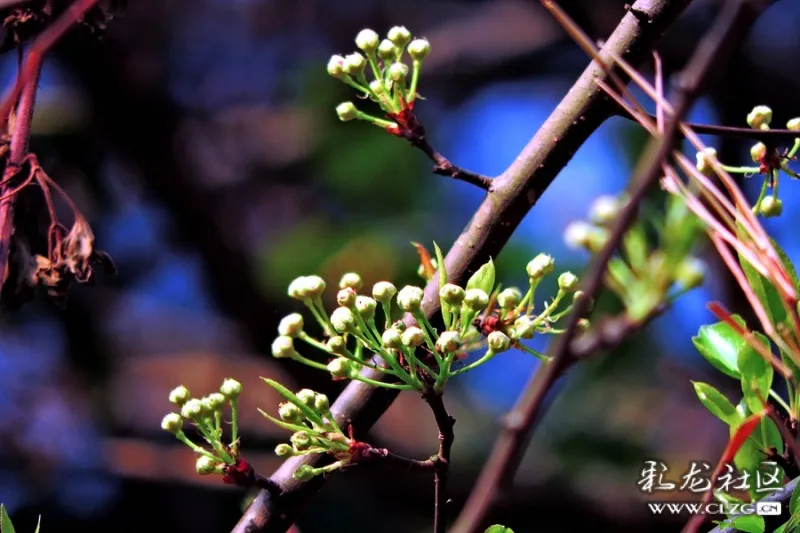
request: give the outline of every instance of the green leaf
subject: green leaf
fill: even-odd
[[[15,533],[15,529],[11,520],[4,505],[5,504],[0,504],[0,533]]]
[[[736,425],[742,421],[742,419],[737,412],[735,407],[725,396],[712,386],[706,383],[693,381],[692,384],[700,402],[715,416],[730,426]]]
[[[734,504],[738,504],[740,505],[746,503],[744,500],[735,497],[719,490],[715,490],[714,495],[715,499],[718,501],[729,505]],[[733,514],[727,514],[729,519]]]
[[[714,324],[701,326],[697,334],[692,340],[697,350],[709,363],[723,373],[735,379],[741,378],[738,366],[738,354],[742,346],[747,344],[736,330],[725,322],[718,322]],[[731,317],[740,325],[745,326],[744,322],[737,314]]]
[[[732,519],[729,523],[730,526],[742,532],[749,533],[764,533],[765,529],[765,522],[763,516],[749,514],[747,515],[740,515]]]
[[[790,511],[793,516],[799,512],[800,512],[800,483],[798,483],[792,493],[790,500]]]
[[[304,403],[293,393],[279,383],[269,379],[262,377],[262,379],[282,396],[300,409],[308,420],[322,427],[326,427],[326,425],[320,414]]]
[[[491,295],[495,282],[495,267],[491,257],[487,262],[478,269],[470,278],[467,283],[465,288],[466,290],[475,289],[482,289],[487,295]]]
[[[511,529],[501,525],[493,525],[486,529],[484,533],[515,533]]]
[[[760,274],[746,259],[739,255],[739,261],[742,268],[753,291],[763,305],[770,320],[776,326],[787,321],[787,316],[782,299],[778,291],[769,280]],[[741,236],[743,232],[741,224],[737,223],[740,238],[744,241],[750,240],[747,237]]]
[[[737,357],[737,363],[741,378],[741,384],[745,400],[751,412],[758,412],[762,410],[767,399],[772,383],[774,371],[772,365],[756,350],[750,345],[745,343],[740,347]],[[760,333],[755,333],[754,339],[762,345],[768,353],[770,349],[769,340]]]
[[[800,513],[793,513],[787,522],[780,527],[781,528],[776,529],[775,533],[793,533],[797,531],[800,524]]]
[[[35,533],[39,533],[40,532],[41,520],[41,515],[39,515],[37,523],[37,527],[36,528]]]
[[[793,264],[784,250],[780,247],[776,241],[771,238],[769,239],[790,277],[792,284],[796,291],[800,292],[800,279]]]

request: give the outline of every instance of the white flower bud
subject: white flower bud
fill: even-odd
[[[363,281],[360,275],[354,272],[350,272],[343,275],[339,282],[339,288],[342,289],[349,288],[357,292],[363,287]]]
[[[207,397],[209,406],[212,412],[221,410],[225,404],[227,398],[222,394],[218,392],[214,392]]]
[[[385,60],[394,58],[396,54],[396,46],[392,42],[385,38],[380,44],[377,51],[379,56]]]
[[[382,303],[386,303],[390,302],[397,292],[396,287],[392,283],[385,281],[380,281],[373,286],[372,295],[375,300]]]
[[[179,414],[175,413],[168,413],[162,420],[161,428],[169,432],[175,434],[179,433],[182,429],[183,425],[183,419]]]
[[[382,335],[382,341],[383,345],[389,348],[395,349],[399,349],[403,346],[401,333],[393,328],[389,328],[384,331]]]
[[[440,288],[439,294],[441,302],[451,306],[460,306],[464,299],[466,292],[463,288],[454,284],[448,283]]]
[[[289,285],[287,292],[289,296],[295,299],[302,300],[307,297],[306,292],[306,276],[301,276],[294,279]]]
[[[389,69],[389,76],[393,81],[398,82],[405,80],[408,73],[408,66],[403,63],[393,63]]]
[[[780,216],[782,212],[782,208],[783,204],[781,200],[776,198],[772,196],[766,196],[761,202],[759,206],[759,212],[767,218]]]
[[[411,347],[416,347],[422,345],[425,341],[424,333],[421,329],[415,326],[411,326],[402,333],[402,342],[404,346]]]
[[[337,294],[337,302],[340,306],[344,307],[351,308],[355,305],[357,297],[357,293],[351,287],[347,287],[340,290]]]
[[[714,175],[714,170],[709,160],[717,158],[717,151],[713,148],[708,147],[696,154],[696,167],[699,172],[706,176],[710,176]]]
[[[566,292],[571,292],[577,289],[579,282],[578,277],[570,272],[563,272],[558,278],[558,285],[560,289]]]
[[[358,118],[358,111],[355,105],[352,102],[348,101],[340,104],[336,107],[336,111],[338,118],[342,121],[348,121],[353,120]]]
[[[282,443],[275,447],[275,454],[279,457],[289,457],[294,455],[294,450],[290,444]]]
[[[312,444],[312,440],[310,435],[305,431],[298,431],[293,434],[290,439],[295,449],[299,451],[303,451],[309,448]]]
[[[335,354],[340,355],[344,354],[346,350],[346,343],[343,337],[339,336],[333,336],[327,341],[326,345],[328,349],[331,353]]]
[[[481,289],[470,289],[466,291],[464,299],[464,304],[473,311],[479,311],[485,309],[489,302],[489,297],[486,292]]]
[[[747,116],[747,123],[751,128],[761,130],[767,130],[772,119],[772,111],[769,107],[761,105],[762,106],[755,106]]]
[[[362,29],[357,35],[355,41],[358,48],[368,54],[375,51],[379,44],[380,39],[377,33],[370,29]]]
[[[325,394],[317,393],[314,402],[313,408],[318,412],[324,414],[330,409],[330,403],[328,398]]]
[[[203,406],[200,400],[196,399],[191,399],[182,406],[181,411],[181,417],[191,420],[196,420],[202,416],[204,412]]]
[[[503,352],[509,349],[511,342],[508,336],[504,333],[500,331],[493,331],[488,335],[487,340],[489,347],[495,354]]]
[[[459,334],[454,331],[444,331],[439,337],[436,342],[436,347],[438,351],[444,354],[451,353],[459,349],[461,345],[461,340]]]
[[[387,34],[387,39],[398,47],[403,48],[407,44],[408,44],[411,38],[411,33],[405,27],[401,26],[395,26],[390,29]]]
[[[340,379],[349,378],[354,372],[353,364],[348,359],[341,357],[334,359],[328,363],[327,368],[333,378]]]
[[[345,76],[344,66],[345,60],[341,55],[333,55],[330,59],[327,65],[328,74],[337,79],[343,79]]]
[[[226,378],[220,387],[220,391],[226,398],[231,399],[235,399],[239,397],[242,391],[242,387],[241,383],[234,379],[230,378]]]
[[[310,407],[314,405],[317,394],[316,392],[310,389],[303,389],[296,393],[296,396],[301,402]]]
[[[335,330],[339,333],[345,333],[355,331],[357,322],[354,314],[348,307],[338,307],[331,315],[330,320]]]
[[[498,303],[501,309],[507,310],[516,307],[522,301],[522,295],[518,288],[507,288],[500,292],[497,298]]]
[[[196,461],[196,473],[200,475],[210,475],[216,473],[216,464],[214,460],[207,456],[201,454]]]
[[[766,157],[767,153],[767,149],[764,143],[759,142],[752,146],[750,150],[750,154],[753,161],[759,163]]]
[[[357,297],[355,305],[357,310],[361,316],[363,320],[368,321],[373,318],[374,318],[377,305],[377,302],[373,298],[366,296],[361,295]]]
[[[347,55],[344,62],[344,71],[351,76],[356,76],[364,71],[367,63],[366,59],[360,54],[354,51],[354,53]]]
[[[379,96],[384,93],[386,89],[382,80],[375,79],[369,83],[369,88],[374,94]]]
[[[169,401],[175,405],[180,407],[186,403],[190,398],[190,392],[185,386],[181,385],[170,392],[169,397]]]
[[[397,296],[397,302],[399,306],[403,311],[410,312],[418,311],[420,309],[424,294],[423,289],[418,287],[409,285],[400,290]]]
[[[425,38],[413,40],[407,47],[408,54],[412,57],[413,60],[419,61],[423,60],[430,54],[431,48],[430,44]]]
[[[302,417],[302,413],[298,407],[292,403],[288,402],[279,404],[278,412],[280,419],[286,422],[293,423],[301,421]]]
[[[526,270],[530,279],[538,279],[553,272],[554,271],[555,261],[553,257],[547,254],[540,253],[526,265]]]
[[[283,336],[287,336],[295,338],[303,332],[304,322],[302,315],[298,313],[293,313],[288,315],[281,320],[278,327],[279,334]]]
[[[800,117],[795,117],[797,118],[790,119],[787,123],[786,127],[790,130],[795,131],[800,131]]]
[[[621,203],[617,197],[610,195],[602,195],[595,199],[590,206],[590,219],[595,223],[601,225],[610,225],[615,221],[619,214],[621,207]]]
[[[530,317],[523,315],[518,318],[513,325],[512,332],[513,336],[518,339],[529,339],[533,337],[535,332],[535,326],[534,322]]]
[[[294,357],[297,353],[294,346],[292,337],[281,335],[274,340],[271,347],[273,357],[278,358],[289,358]]]

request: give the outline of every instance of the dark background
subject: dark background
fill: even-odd
[[[295,363],[281,364],[268,355],[281,316],[299,309],[284,291],[295,276],[317,272],[334,285],[343,272],[358,270],[369,284],[387,278],[398,284],[420,283],[412,240],[448,249],[483,197],[479,191],[429,173],[430,163],[406,143],[362,122],[339,123],[333,110],[338,102],[354,99],[353,91],[325,74],[329,55],[354,51],[353,37],[365,26],[384,34],[397,23],[430,40],[433,50],[424,67],[418,111],[433,145],[457,164],[488,175],[501,173],[545,119],[589,61],[535,0],[464,1],[139,0],[100,35],[74,31],[48,57],[41,84],[31,146],[50,175],[66,189],[93,227],[97,247],[111,253],[121,275],[71,292],[66,311],[58,310],[42,295],[18,312],[0,315],[0,496],[21,532],[32,531],[40,513],[45,531],[229,532],[251,495],[194,472],[194,455],[159,428],[170,389],[182,383],[199,395],[214,391],[228,375],[243,382],[243,453],[266,475],[279,464],[271,450],[289,435],[263,421],[255,407],[274,412],[279,400],[257,376],[268,376],[296,389],[309,385],[334,396],[339,386]],[[537,434],[516,479],[517,487],[492,518],[518,531],[678,531],[683,519],[651,517],[636,486],[644,460],[659,457],[678,473],[694,459],[715,463],[726,442],[727,429],[698,404],[688,380],[710,381],[738,401],[736,383],[714,372],[694,351],[689,337],[713,318],[704,305],[714,298],[741,312],[740,292],[710,256],[711,273],[705,286],[682,298],[674,308],[611,357],[590,361],[573,371]],[[566,248],[561,237],[568,222],[585,217],[593,197],[622,190],[645,138],[635,124],[613,118],[583,147],[534,209],[496,263],[504,285],[524,282],[524,265],[539,252],[554,254],[560,270],[582,271],[588,256]],[[757,103],[773,107],[776,128],[799,113],[800,2],[781,0],[761,17],[715,86],[693,111],[691,120],[744,126],[746,113]],[[335,476],[297,523],[301,532],[407,532],[431,529],[433,485],[424,475],[391,474],[363,468]],[[458,421],[451,486],[453,517],[467,495],[497,433],[500,417],[512,404],[537,364],[529,355],[509,352],[451,384],[445,401]],[[415,394],[402,394],[372,433],[371,442],[423,459],[435,449],[436,431],[429,412]],[[668,34],[659,50],[668,74],[680,69],[714,16],[719,2],[697,0]],[[594,39],[607,38],[623,14],[623,1],[578,0],[559,2]],[[800,184],[783,185],[784,217],[764,223],[793,260],[800,258],[800,243],[792,231],[800,221]],[[709,138],[727,164],[745,164],[749,145]],[[2,64],[7,85],[14,79],[14,52]],[[663,493],[659,498],[686,501],[692,495]],[[745,186],[753,200],[760,182]]]

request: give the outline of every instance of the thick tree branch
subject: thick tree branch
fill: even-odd
[[[494,190],[490,192],[444,260],[451,282],[460,283],[491,257],[496,257],[524,217],[578,149],[603,122],[615,113],[615,107],[596,84],[596,80],[609,78],[600,64],[592,62],[548,119],[507,170],[493,181]],[[296,480],[291,476],[301,464],[316,464],[322,457],[289,458],[271,477],[283,488],[283,496],[275,498],[263,491],[256,497],[233,530],[237,533],[264,531],[285,532],[305,504],[325,482],[319,475],[307,484]],[[633,7],[637,13],[627,12],[605,45],[605,50],[634,64],[639,64],[647,57],[667,29],[689,4],[691,0],[637,0]],[[338,398],[331,408],[340,423],[352,423],[358,434],[367,431],[388,407],[396,396],[396,392],[374,388],[359,382],[352,382]],[[427,284],[422,309],[428,317],[438,311],[438,280]],[[602,53],[603,61],[609,65],[615,64],[611,54]],[[380,380],[380,376],[368,371],[369,377]]]
[[[481,525],[497,495],[508,483],[517,467],[535,426],[544,408],[544,399],[554,383],[576,360],[572,347],[573,339],[578,330],[578,322],[588,309],[588,304],[601,288],[607,264],[636,215],[640,203],[662,174],[663,164],[669,159],[679,138],[678,132],[681,121],[709,78],[718,72],[719,66],[729,55],[736,41],[771,2],[763,1],[734,0],[727,4],[714,26],[702,41],[683,74],[673,115],[667,121],[663,135],[651,141],[631,182],[630,200],[622,210],[613,228],[608,243],[594,259],[584,279],[582,289],[588,297],[579,299],[570,315],[565,331],[551,346],[548,354],[553,359],[533,376],[521,398],[509,416],[503,434],[498,438],[491,456],[485,465],[472,494],[464,506],[464,510],[453,530],[458,533],[475,533]]]

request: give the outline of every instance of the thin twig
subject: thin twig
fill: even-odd
[[[490,258],[496,258],[522,220],[583,143],[614,113],[614,106],[595,82],[609,77],[599,64],[592,61],[554,111],[506,171],[493,181],[493,188],[445,258],[449,282],[461,283]],[[324,483],[323,476],[317,476],[307,483],[293,479],[294,472],[304,464],[317,465],[324,457],[305,456],[286,460],[271,478],[283,488],[283,497],[274,497],[263,491],[255,498],[233,530],[234,533],[285,532],[303,507]],[[633,7],[646,15],[646,20],[630,12],[626,13],[604,47],[636,65],[647,57],[669,27],[692,0],[637,0]],[[353,382],[341,393],[332,407],[338,423],[352,423],[357,433],[366,432],[392,403],[398,392]],[[422,312],[429,318],[439,310],[439,282],[435,278],[426,286]],[[383,375],[366,370],[364,374],[374,379],[383,379]],[[607,64],[615,64],[610,56],[603,56]]]
[[[358,458],[353,460],[353,465],[368,464],[373,464],[398,470],[409,471],[431,472],[435,470],[437,461],[432,458],[424,460],[418,460],[405,457],[395,454],[384,448],[374,448],[369,446],[359,451]]]
[[[31,45],[14,85],[0,102],[0,121],[7,122],[10,112],[20,98],[11,143],[9,160],[2,178],[4,183],[17,172],[26,155],[35,98],[35,93],[44,54],[90,9],[100,0],[76,0],[57,20],[41,33]],[[4,280],[7,264],[12,231],[14,195],[0,201],[0,289]],[[0,188],[0,196],[5,196],[6,185]]]
[[[573,336],[577,333],[578,320],[587,312],[589,303],[601,288],[607,264],[636,215],[640,203],[662,174],[662,166],[676,146],[681,121],[709,77],[717,72],[720,64],[728,57],[737,35],[741,35],[770,2],[749,2],[745,0],[736,0],[728,3],[707,36],[703,39],[690,61],[681,79],[680,89],[674,111],[666,124],[663,136],[651,141],[633,179],[628,201],[620,213],[605,247],[594,259],[584,279],[582,290],[587,297],[578,299],[570,315],[565,331],[550,347],[551,361],[534,375],[517,404],[507,418],[507,423],[468,500],[462,513],[452,531],[459,533],[474,533],[479,529],[498,493],[509,481],[519,462],[539,416],[544,409],[544,398],[554,383],[575,361],[571,348]]]
[[[433,149],[424,137],[420,141],[412,144],[424,152],[435,164],[433,168],[433,172],[439,175],[446,176],[469,183],[487,191],[491,190],[493,179],[489,177],[463,169],[455,165],[440,153]]]
[[[454,429],[455,419],[448,413],[444,404],[442,395],[431,392],[423,397],[431,408],[437,424],[439,445],[436,467],[434,471],[435,494],[434,511],[434,533],[445,533],[447,521],[446,515],[447,493],[447,483],[449,474],[451,450],[454,440]]]

